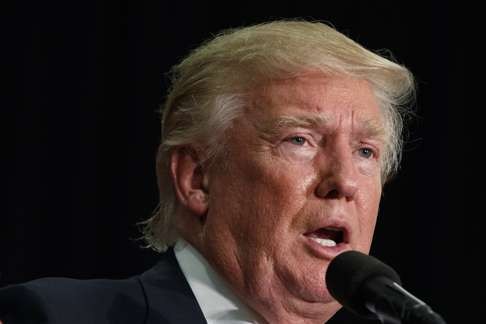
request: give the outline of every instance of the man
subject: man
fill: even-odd
[[[397,168],[400,152],[403,107],[413,92],[413,77],[407,69],[371,52],[324,24],[299,21],[278,21],[224,32],[194,51],[173,69],[172,87],[166,99],[162,122],[162,141],[158,155],[157,171],[161,196],[160,210],[146,223],[145,236],[151,247],[164,252],[158,265],[142,275],[121,281],[97,280],[44,279],[22,285],[4,288],[0,293],[0,316],[6,324],[35,321],[52,323],[325,323],[341,308],[326,289],[324,278],[329,261],[341,252],[351,249],[369,253],[383,185]]]

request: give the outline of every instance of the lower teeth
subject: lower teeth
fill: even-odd
[[[328,239],[316,238],[311,238],[315,241],[321,245],[327,247],[332,247],[336,246],[336,242],[332,240]]]

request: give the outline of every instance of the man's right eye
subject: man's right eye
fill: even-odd
[[[303,135],[292,135],[284,138],[280,143],[279,147],[279,151],[282,155],[291,160],[296,161],[307,161],[313,158],[318,151],[313,136],[309,134]]]
[[[303,146],[305,143],[306,145],[307,139],[305,137],[301,136],[293,136],[289,138],[288,137],[287,141],[293,144]]]

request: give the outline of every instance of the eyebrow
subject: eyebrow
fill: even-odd
[[[330,122],[330,118],[324,115],[302,116],[288,116],[285,115],[264,121],[255,126],[257,130],[261,133],[263,137],[272,137],[278,135],[282,130],[290,128],[296,128],[300,127],[305,128],[321,128],[326,126]],[[359,126],[356,130],[357,133],[367,137],[380,138],[384,139],[386,133],[383,125],[380,125],[374,121],[370,120],[365,120],[363,121],[359,121]]]
[[[284,115],[272,119],[266,120],[256,125],[255,126],[260,133],[267,136],[277,135],[282,129],[294,128],[298,127],[307,128],[316,128],[324,126],[329,122],[328,118],[324,116],[288,116]]]

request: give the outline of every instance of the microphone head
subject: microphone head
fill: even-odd
[[[327,270],[325,279],[328,290],[333,297],[342,305],[361,316],[370,317],[375,317],[366,307],[359,290],[366,281],[374,277],[385,277],[401,285],[399,276],[393,269],[376,258],[357,251],[347,251],[336,256],[330,263]]]

